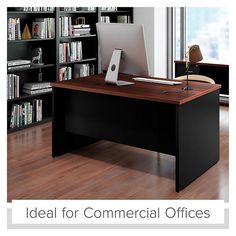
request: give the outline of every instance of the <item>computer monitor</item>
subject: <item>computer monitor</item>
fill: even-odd
[[[107,71],[106,82],[116,83],[118,80],[118,73],[122,73],[129,74],[137,76],[149,76],[149,69],[145,41],[143,25],[134,24],[114,23],[96,23],[97,33],[100,50],[102,66],[102,70]]]

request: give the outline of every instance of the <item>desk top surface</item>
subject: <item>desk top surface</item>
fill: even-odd
[[[211,84],[196,82],[189,82],[189,85],[194,89],[186,91],[181,89],[186,86],[186,81],[179,85],[167,85],[135,81],[135,84],[123,86],[109,85],[105,83],[105,74],[98,74],[100,75],[91,76],[84,78],[79,78],[71,80],[51,83],[53,87],[76,90],[93,93],[103,94],[117,96],[150,101],[160,102],[180,105],[188,102],[209,93],[220,89],[222,85],[216,84]],[[133,81],[131,75],[120,74],[119,79],[127,81]]]

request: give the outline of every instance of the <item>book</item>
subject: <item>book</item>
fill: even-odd
[[[24,83],[23,87],[24,89],[33,90],[48,88],[51,88],[51,86],[50,82],[33,82],[31,83]]]
[[[59,81],[68,80],[72,79],[72,68],[70,67],[61,67],[59,70]]]
[[[8,70],[13,70],[23,68],[31,67],[31,64],[25,64],[27,65],[22,65],[16,66],[8,67]]]
[[[7,99],[11,99],[18,98],[19,96],[19,75],[12,74],[8,74],[7,77]]]
[[[110,17],[108,16],[101,16],[101,22],[104,23],[110,23]]]
[[[55,19],[53,18],[37,18],[36,17],[35,22],[44,22],[44,25],[41,27],[44,27],[43,31],[44,33],[44,38],[55,38]]]
[[[83,58],[82,49],[82,42],[80,41],[74,41],[76,42],[64,43],[60,43],[59,46],[59,62],[61,63],[77,61],[81,60]]]
[[[55,11],[55,7],[21,7],[19,11],[32,12],[42,12],[40,11],[45,12],[51,12]]]
[[[41,121],[43,117],[42,106],[43,106],[42,99],[32,99],[28,101],[24,101],[14,104],[12,104],[12,106],[11,110],[9,114],[9,126],[10,128],[23,127],[21,126],[32,124],[32,123]]]
[[[90,28],[73,28],[72,31],[72,35],[75,36],[86,35],[90,34]]]
[[[61,37],[76,36],[75,33],[76,30],[81,30],[81,32],[77,32],[77,34],[86,34],[90,33],[91,27],[90,29],[90,24],[72,24],[72,17],[66,16],[61,16],[59,19],[59,34]],[[82,32],[83,30],[87,32]]]
[[[45,22],[32,22],[32,37],[35,38],[43,39],[46,38],[45,29]]]
[[[93,11],[91,12],[96,11],[96,8],[94,7],[77,7],[77,11]]]
[[[59,35],[63,37],[66,37],[71,35],[72,25],[72,21],[71,17],[65,16],[61,16],[59,19],[59,30],[60,34]]]
[[[117,11],[117,7],[101,7],[101,11]]]
[[[72,28],[75,28],[73,29],[78,28],[90,28],[90,25],[88,24],[78,24],[76,25],[72,25]]]
[[[11,60],[7,61],[7,64],[10,68],[12,66],[16,66],[29,64],[32,62],[29,60],[18,59],[16,60]]]
[[[8,30],[7,28],[8,36],[8,40],[21,40],[21,31],[20,18],[8,18],[8,22],[7,24]]]
[[[23,93],[24,93],[31,94],[29,95],[44,93],[53,91],[52,90],[52,88],[48,88],[38,89],[32,90],[23,88]]]

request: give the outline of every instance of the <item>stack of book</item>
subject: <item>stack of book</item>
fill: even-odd
[[[31,62],[30,60],[26,60],[18,59],[16,60],[11,60],[7,61],[8,70],[12,70],[22,68],[30,67],[31,66]]]
[[[60,63],[71,62],[78,61],[82,59],[82,42],[80,41],[75,41],[77,42],[64,43],[60,43],[59,48],[59,61]]]
[[[26,101],[16,104],[12,104],[12,108],[10,112],[10,128],[22,127],[22,126],[31,124],[42,120],[42,100],[40,99],[31,99],[33,100]]]
[[[72,36],[90,35],[88,34],[90,34],[90,29],[91,31],[90,25],[84,24],[81,24],[77,25],[72,25]]]
[[[101,16],[101,22],[104,23],[110,23],[110,17],[108,16]]]
[[[25,83],[23,86],[23,92],[29,94],[39,94],[43,93],[50,92],[52,91],[52,87],[50,83],[51,82],[35,82],[31,83]]]
[[[8,18],[8,40],[21,40],[21,31],[20,22],[20,18]]]
[[[93,75],[94,75],[94,66],[93,64],[89,65],[91,64],[77,64],[75,65],[74,66],[74,78],[79,78],[88,76]]]
[[[46,38],[55,38],[55,19],[53,18],[36,18],[34,22],[32,22],[32,37],[35,38],[45,39]]]
[[[19,75],[12,74],[8,74],[7,77],[7,99],[11,99],[18,98],[19,96]]]

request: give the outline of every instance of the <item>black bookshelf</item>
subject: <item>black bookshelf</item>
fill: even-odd
[[[20,130],[50,121],[52,114],[52,92],[46,92],[38,94],[29,94],[23,93],[23,87],[24,83],[37,82],[38,80],[39,73],[43,73],[42,74],[43,81],[51,82],[55,82],[56,68],[56,37],[52,37],[48,38],[42,38],[20,39],[16,38],[16,40],[12,39],[7,41],[7,60],[15,60],[20,59],[31,60],[32,56],[33,50],[37,48],[42,48],[43,57],[43,64],[41,65],[33,64],[29,67],[16,68],[8,69],[7,72],[9,74],[14,74],[19,76],[19,97],[15,97],[7,100],[8,113],[7,122],[8,133],[14,132]],[[39,99],[42,100],[42,120],[36,122],[31,120],[31,123],[26,125],[21,124],[21,126],[19,127],[10,128],[10,122],[12,113],[12,109],[15,104],[22,104],[26,101],[31,101],[35,99]],[[38,18],[54,18],[56,23],[56,11],[26,11],[18,10],[18,8],[8,8],[7,15],[8,18],[20,18],[20,23],[21,33],[22,35],[25,25],[27,24],[32,36],[32,23]]]
[[[100,18],[105,16],[109,17],[110,21],[110,23],[124,23],[122,22],[118,22],[118,16],[128,16],[126,24],[127,23],[133,23],[133,8],[129,7],[117,7],[117,9],[115,10],[101,10],[101,7],[100,10],[100,14],[99,12]]]
[[[33,39],[35,38],[25,39],[7,40],[7,60],[25,59],[30,61],[33,49],[41,47],[43,52],[43,65],[32,65],[28,67],[10,69],[6,70],[8,74],[15,74],[20,77],[19,84],[20,96],[12,99],[7,99],[8,109],[8,117],[7,121],[8,133],[14,132],[20,130],[50,121],[52,114],[52,92],[47,92],[34,95],[23,93],[23,83],[36,82],[38,81],[39,72],[43,74],[43,81],[52,82],[59,81],[59,69],[62,67],[72,67],[72,79],[74,72],[74,66],[78,64],[88,64],[93,66],[95,75],[100,72],[99,65],[98,45],[96,29],[96,23],[101,21],[101,16],[109,16],[111,20],[110,22],[117,22],[117,16],[122,15],[128,15],[132,24],[133,20],[133,8],[117,8],[117,11],[101,11],[101,8],[96,8],[93,10],[86,10],[66,11],[61,8],[57,7],[52,11],[24,11],[18,8],[10,7],[7,10],[7,18],[20,18],[21,35],[26,24],[27,24],[31,33],[32,33],[32,23],[37,18],[55,18],[55,37],[51,38]],[[43,111],[42,120],[28,125],[23,125],[22,127],[10,128],[10,123],[9,123],[12,105],[21,103],[32,99],[40,99],[44,102],[42,107]],[[66,17],[64,16],[72,17],[73,24],[78,17],[83,17],[85,20],[85,24],[90,25],[90,34],[74,36],[72,35],[63,37],[59,35],[59,25],[60,17]],[[60,63],[59,58],[59,47],[60,43],[68,43],[75,42],[80,40],[82,43],[82,53],[83,55],[81,60],[71,61]]]
[[[96,30],[96,24],[99,20],[98,13],[99,11],[97,7],[95,10],[81,11],[82,10],[74,11],[65,11],[60,8],[56,8],[56,14],[58,19],[57,24],[57,32],[59,32],[63,29],[60,29],[60,17],[70,17],[72,24],[75,24],[78,18],[84,18],[85,24],[90,26],[90,34],[81,35],[75,36],[74,35],[64,36],[57,34],[56,42],[57,46],[57,72],[56,80],[58,81],[60,80],[59,71],[61,67],[67,66],[71,68],[72,72],[72,78],[74,73],[74,64],[80,64],[85,63],[94,66],[94,73],[97,74],[98,72],[98,44]],[[78,42],[78,41],[82,43],[82,59],[78,60],[60,62],[59,45],[63,43],[67,43]]]

